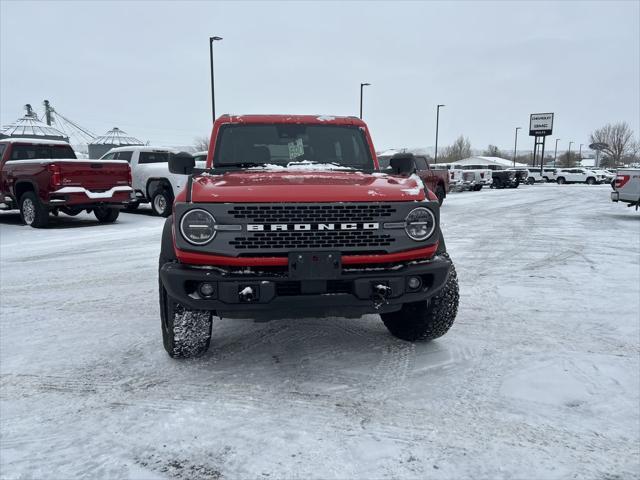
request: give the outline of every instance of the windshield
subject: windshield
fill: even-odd
[[[229,167],[249,168],[254,167],[272,167],[289,168],[318,166],[322,169],[346,169],[373,170],[373,162],[362,131],[359,127],[330,125],[267,124],[263,125],[228,125],[221,128],[213,162],[214,168]]]

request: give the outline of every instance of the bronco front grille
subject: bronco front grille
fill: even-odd
[[[361,247],[365,250],[371,248],[383,247],[392,245],[395,240],[391,235],[379,233],[375,231],[359,231],[351,230],[337,231],[303,231],[257,232],[244,236],[237,236],[229,243],[237,249],[255,249],[259,250],[266,249],[288,249],[315,248],[339,249],[350,247]]]
[[[387,204],[346,204],[325,205],[249,205],[232,207],[228,212],[233,218],[240,219],[247,223],[293,223],[308,222],[312,223],[321,222],[367,222],[389,218],[396,213],[396,208]]]

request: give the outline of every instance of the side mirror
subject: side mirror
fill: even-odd
[[[195,166],[195,161],[194,157],[190,154],[186,152],[180,152],[170,156],[169,161],[169,171],[174,174],[179,174],[188,175],[192,174]]]
[[[410,175],[415,173],[416,169],[415,156],[410,153],[403,153],[399,154],[395,154],[390,160],[390,165],[392,170],[394,174],[401,175]]]

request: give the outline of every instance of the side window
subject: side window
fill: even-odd
[[[116,154],[115,158],[119,160],[125,160],[130,163],[131,161],[133,151],[121,151]]]
[[[110,153],[102,157],[103,160],[111,160],[115,158],[116,153]]]
[[[417,169],[420,170],[428,170],[427,162],[425,158],[423,157],[415,157],[415,161]]]
[[[7,145],[5,144],[0,144],[0,159],[1,161],[2,157]]]
[[[140,152],[139,157],[138,164],[154,163],[167,163],[169,159],[169,152]]]

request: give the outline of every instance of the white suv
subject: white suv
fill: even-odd
[[[104,160],[110,159],[125,160],[130,163],[132,174],[132,184],[136,197],[136,202],[129,205],[127,210],[134,210],[142,203],[151,203],[152,210],[156,215],[167,217],[171,214],[174,198],[187,182],[187,175],[170,174],[168,164],[169,158],[179,151],[170,148],[146,146],[127,146],[112,149],[100,158]]]
[[[572,183],[585,183],[591,185],[604,182],[604,176],[600,174],[600,175],[590,170],[583,168],[562,168],[557,170],[556,174],[557,184]]]

